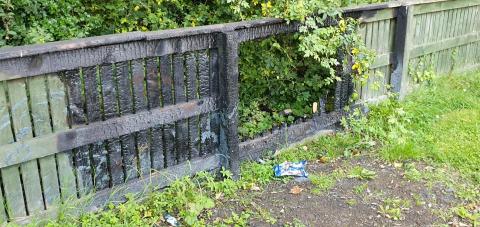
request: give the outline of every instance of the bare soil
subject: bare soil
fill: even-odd
[[[442,215],[461,201],[455,198],[453,193],[438,185],[429,186],[424,182],[415,182],[407,180],[404,176],[402,168],[380,161],[373,157],[361,156],[355,158],[339,160],[325,164],[321,163],[309,163],[307,169],[310,174],[330,173],[336,169],[360,166],[376,172],[376,178],[371,180],[352,179],[345,177],[339,179],[334,187],[320,194],[311,192],[316,187],[310,181],[298,182],[293,179],[287,182],[278,181],[267,185],[259,191],[249,190],[242,191],[233,199],[226,199],[214,209],[210,222],[230,217],[232,212],[239,214],[247,210],[254,213],[248,221],[250,226],[309,226],[435,226],[449,223],[451,217],[446,217]],[[385,201],[389,199],[395,199],[408,202],[410,205],[401,209],[401,215],[396,217],[386,214],[385,210],[394,208],[386,206]],[[291,194],[290,191],[295,185],[303,189],[300,194]],[[360,192],[356,190],[357,186],[368,184],[365,191]]]

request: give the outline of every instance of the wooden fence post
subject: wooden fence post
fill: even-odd
[[[340,112],[344,111],[344,107],[348,106],[349,101],[352,96],[354,91],[354,87],[352,75],[352,70],[351,70],[353,63],[353,59],[347,54],[342,51],[338,51],[337,58],[340,64],[337,66],[336,71],[337,76],[342,80],[336,82],[335,93],[335,100],[334,107],[336,111]]]
[[[238,81],[239,75],[238,65],[239,51],[238,52],[239,45],[237,32],[231,31],[218,34],[219,58],[219,105],[221,113],[220,118],[221,123],[220,128],[219,143],[220,141],[220,150],[222,166],[231,169],[235,179],[238,179],[240,172],[240,168],[238,128],[238,114],[239,92],[239,85]]]
[[[414,5],[404,5],[399,7],[397,13],[397,21],[395,35],[395,42],[394,51],[395,55],[394,62],[394,70],[392,74],[391,81],[393,91],[399,95],[399,99],[403,99],[407,93],[409,84],[408,72],[410,55],[410,51],[412,47],[414,26]]]

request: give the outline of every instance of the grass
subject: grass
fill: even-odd
[[[410,206],[410,201],[402,199],[396,198],[387,198],[387,200],[386,198],[381,206],[380,204],[380,210],[379,212],[386,217],[391,219],[394,220],[399,220],[403,219],[402,211],[409,209],[411,205]]]
[[[435,80],[432,85],[424,87],[411,95],[396,108],[401,108],[406,114],[408,120],[404,126],[409,133],[404,143],[397,143],[393,141],[388,141],[388,145],[379,152],[388,160],[426,160],[451,166],[458,170],[464,175],[480,184],[480,77],[480,73],[465,74],[465,75],[446,77]],[[392,110],[388,105],[378,106],[381,111]]]
[[[470,220],[474,223],[478,215],[472,213],[468,205],[480,202],[480,72],[462,75],[438,78],[409,96],[402,102],[391,100],[372,107],[368,117],[354,114],[352,118],[343,120],[346,131],[332,136],[321,137],[303,144],[285,150],[265,163],[247,162],[242,164],[240,181],[233,181],[228,171],[222,171],[223,180],[218,181],[212,174],[203,172],[192,178],[187,177],[176,181],[166,190],[153,193],[141,203],[132,199],[123,204],[109,207],[101,212],[85,214],[80,218],[61,215],[61,219],[49,221],[48,226],[77,226],[118,225],[151,226],[159,223],[164,225],[164,215],[168,213],[177,218],[185,226],[204,226],[211,215],[211,209],[226,199],[237,196],[239,190],[250,190],[255,191],[274,181],[288,181],[289,178],[273,178],[272,168],[275,163],[304,160],[326,162],[364,152],[368,152],[390,162],[404,163],[405,178],[412,181],[424,181],[433,184],[440,182],[454,190],[457,197],[465,201],[465,205],[456,208],[450,212],[462,218]],[[334,187],[338,180],[347,177],[368,180],[376,177],[376,173],[361,167],[353,167],[323,175],[311,174],[310,179],[315,186],[314,191],[321,193]],[[267,219],[274,224],[274,218],[259,208],[237,214],[232,214],[229,218],[213,221],[216,226],[247,226],[249,217],[258,217]],[[412,206],[405,200],[392,197],[381,204],[380,210],[383,215],[396,220],[402,218],[402,211]],[[354,189],[356,194],[363,194],[369,186],[365,182]],[[432,168],[423,169],[411,163],[419,161]],[[302,225],[300,221],[291,225]],[[419,199],[416,204],[425,203]]]

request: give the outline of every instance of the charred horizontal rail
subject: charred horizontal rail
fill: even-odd
[[[289,146],[306,138],[336,128],[336,125],[344,114],[339,112],[333,112],[314,117],[304,122],[292,125],[275,130],[268,134],[257,138],[240,143],[239,147],[241,160],[256,160],[266,153],[266,152],[273,151]]]
[[[231,31],[239,31],[243,41],[261,38],[276,34],[296,31],[299,27],[294,24],[289,24],[279,19],[264,19],[258,20],[189,28],[176,29],[152,32],[136,32],[124,34],[110,35],[66,41],[55,42],[39,45],[30,45],[0,49],[0,81],[33,76],[74,69],[131,60],[199,50],[209,49],[217,47],[216,34]]]
[[[79,200],[73,201],[69,204],[72,209],[67,209],[63,208],[62,210],[58,207],[53,207],[49,210],[39,212],[34,216],[15,218],[12,222],[22,225],[28,224],[33,220],[37,221],[36,223],[41,225],[42,221],[48,222],[49,219],[56,218],[61,212],[77,216],[87,212],[97,211],[99,208],[104,207],[110,203],[118,204],[126,201],[125,195],[132,194],[137,198],[142,198],[150,192],[161,189],[166,187],[174,181],[185,176],[191,176],[201,171],[210,171],[220,168],[220,156],[215,154],[204,157],[196,158],[188,161],[153,173],[144,177],[133,180],[124,185],[106,189],[99,191],[91,196],[83,198]]]
[[[87,125],[56,133],[25,140],[23,141],[0,146],[0,168],[2,168],[32,160],[54,154],[99,141],[110,139],[147,129],[159,125],[172,123],[179,120],[211,112],[217,110],[217,101],[213,98],[204,98],[206,99],[197,100],[180,104],[152,110],[150,111],[145,111]]]

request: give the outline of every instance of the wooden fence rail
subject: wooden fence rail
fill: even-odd
[[[298,24],[275,19],[260,20],[145,33],[139,32],[0,49],[0,220],[23,223],[40,214],[55,214],[63,202],[74,203],[86,210],[103,206],[110,201],[120,201],[125,193],[149,190],[164,187],[175,178],[221,167],[229,168],[238,176],[240,159],[257,157],[266,150],[274,150],[330,127],[339,122],[353,86],[348,74],[338,71],[343,80],[337,84],[335,95],[335,109],[328,113],[323,107],[318,115],[307,121],[277,129],[258,138],[240,143],[237,132],[238,116],[238,48],[240,43],[283,33],[297,32]],[[410,73],[430,69],[440,74],[462,69],[471,69],[480,66],[480,0],[433,1],[400,1],[344,10],[345,15],[358,18],[362,21],[359,31],[368,47],[377,51],[377,59],[371,70],[372,75],[382,74],[383,77],[371,76],[366,85],[357,85],[363,100],[380,99],[391,88],[403,96],[413,84]]]

